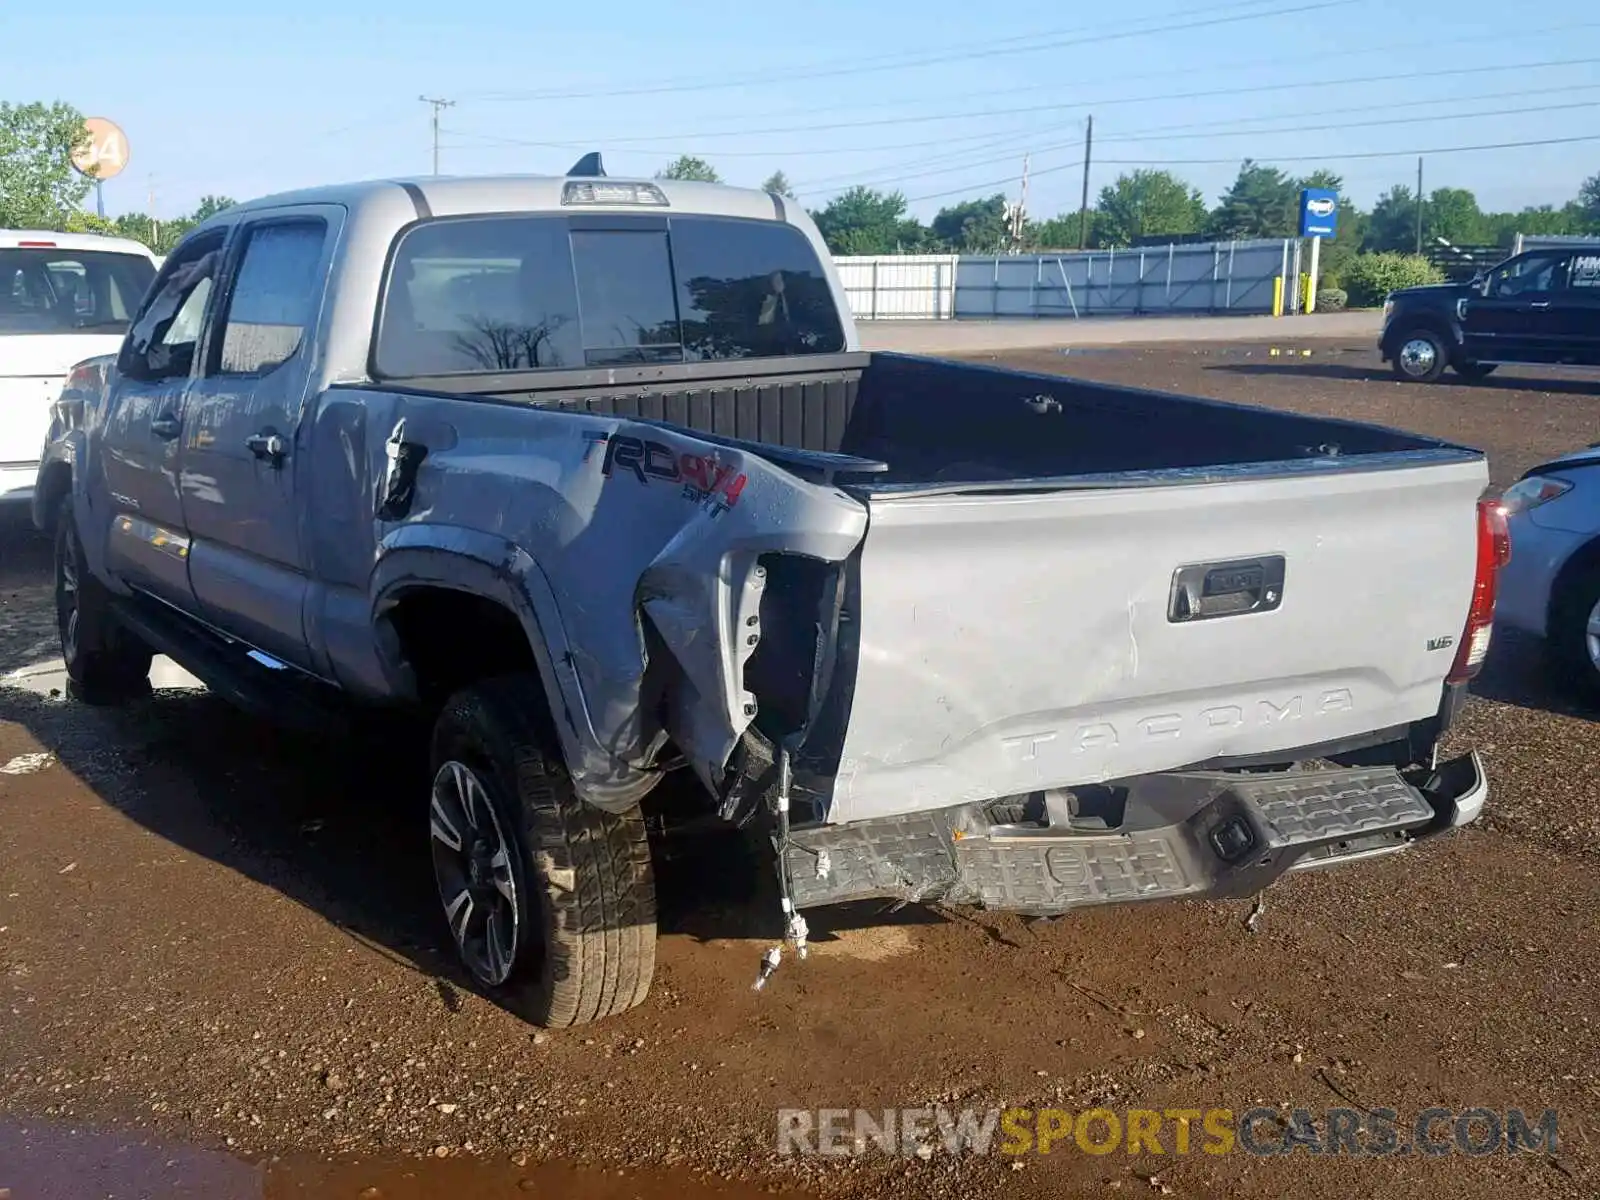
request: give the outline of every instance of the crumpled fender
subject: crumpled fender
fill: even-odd
[[[624,419],[523,413],[524,453],[508,453],[501,442],[487,456],[471,444],[438,442],[419,468],[415,514],[383,536],[368,589],[374,619],[407,586],[440,586],[472,592],[505,605],[518,615],[535,653],[575,787],[597,807],[619,809],[634,803],[658,780],[661,743],[669,736],[707,786],[719,788],[728,758],[759,709],[743,683],[743,666],[759,644],[763,555],[785,554],[839,563],[859,547],[868,525],[865,505],[830,484],[809,482],[748,450],[705,442],[674,427]],[[411,691],[396,647],[384,647],[384,669],[401,695]],[[499,513],[496,532],[481,531],[484,513]]]
[[[744,687],[743,670],[761,639],[760,606],[767,580],[762,555],[791,554],[835,563],[846,559],[864,539],[867,523],[866,506],[834,488],[806,483],[748,454],[738,469],[754,473],[745,491],[750,499],[712,518],[701,511],[689,519],[639,576],[639,606],[682,670],[682,680],[665,709],[669,732],[696,772],[713,789],[721,788],[721,772],[737,742],[758,712],[758,699]]]

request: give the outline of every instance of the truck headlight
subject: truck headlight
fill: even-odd
[[[1501,511],[1508,516],[1527,511],[1559,497],[1572,489],[1573,484],[1565,480],[1544,476],[1530,476],[1519,481],[1503,493],[1500,502]]]
[[[1391,296],[1386,296],[1383,306],[1383,319],[1386,323],[1392,314],[1394,307],[1394,302]]]

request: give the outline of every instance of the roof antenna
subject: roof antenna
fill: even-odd
[[[569,177],[606,177],[601,157],[600,152],[590,152],[584,156],[566,172]]]

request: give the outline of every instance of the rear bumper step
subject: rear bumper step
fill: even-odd
[[[806,907],[872,898],[963,904],[1047,916],[1086,906],[1165,899],[1251,896],[1290,871],[1323,867],[1399,851],[1424,837],[1476,819],[1488,791],[1481,761],[1475,753],[1439,765],[1427,780],[1413,785],[1394,767],[1242,775],[1195,771],[1145,777],[1120,788],[1122,815],[1113,831],[1093,832],[1069,825],[1066,798],[1046,798],[1044,821],[995,825],[986,806],[971,805],[893,818],[794,830],[787,858],[795,904]]]

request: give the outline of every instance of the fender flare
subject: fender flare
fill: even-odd
[[[497,535],[455,527],[412,522],[395,530],[379,544],[376,563],[369,578],[370,612],[374,630],[384,629],[386,612],[411,588],[432,587],[458,591],[498,603],[516,615],[535,658],[552,719],[574,786],[585,800],[603,810],[621,812],[636,804],[660,779],[660,771],[632,768],[606,751],[595,733],[554,593],[539,563],[516,543]],[[402,695],[412,687],[391,639],[379,636],[379,653],[383,671]]]

